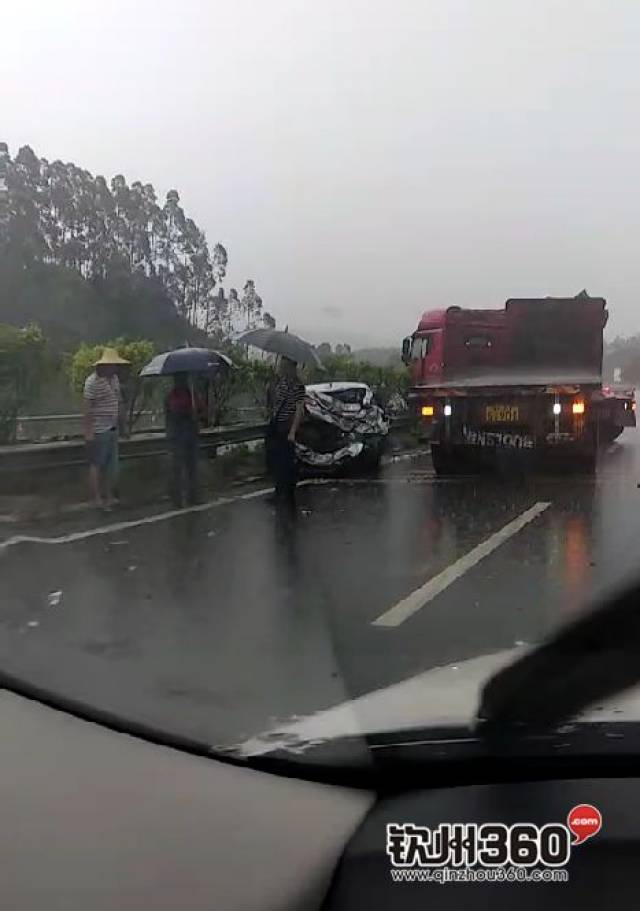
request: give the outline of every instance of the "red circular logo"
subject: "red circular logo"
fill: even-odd
[[[596,834],[600,829],[602,825],[602,816],[599,810],[593,805],[585,804],[574,806],[567,816],[567,823],[568,827],[575,837],[573,844],[577,846]]]

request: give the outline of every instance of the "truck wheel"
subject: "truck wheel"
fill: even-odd
[[[434,469],[437,476],[455,476],[465,474],[465,467],[464,462],[460,454],[450,450],[444,449],[440,444],[431,446],[431,453]]]
[[[579,470],[583,473],[589,475],[593,475],[596,473],[597,463],[597,455],[596,450],[582,455],[579,461]]]
[[[612,425],[608,423],[601,422],[598,429],[597,444],[603,447],[607,446],[612,442],[615,437]]]

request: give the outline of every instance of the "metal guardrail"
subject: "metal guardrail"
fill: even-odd
[[[28,444],[19,444],[0,446],[0,472],[27,472],[62,467],[78,466],[86,464],[86,450],[84,440],[77,440]],[[264,438],[267,427],[265,422],[250,424],[241,424],[201,431],[201,451],[213,454],[222,446],[258,441]],[[120,440],[120,458],[126,460],[166,455],[167,450],[166,438],[163,433],[144,433]],[[408,429],[411,424],[411,418],[404,416],[392,419],[392,430],[400,430],[404,427]]]
[[[79,412],[74,413],[30,415],[20,415],[17,419],[17,424],[69,422],[81,422],[83,418],[83,414]],[[145,410],[139,413],[139,417],[154,417],[160,422],[164,422],[164,413],[159,411]],[[232,410],[239,413],[246,412],[254,412],[258,409],[254,407],[239,407]]]
[[[83,416],[79,413],[67,413],[65,414],[33,415],[19,416],[17,420],[17,441],[22,444],[71,441],[82,436],[83,428]],[[136,436],[147,433],[161,431],[165,426],[165,412],[146,410],[137,415]],[[232,409],[234,423],[252,423],[260,420],[260,411],[255,407],[238,407]]]
[[[33,471],[58,467],[67,467],[86,464],[86,445],[84,441],[78,440],[30,444],[19,444],[0,447],[0,472]],[[201,450],[212,454],[221,446],[254,441],[263,438],[267,425],[262,423],[201,431]],[[166,437],[161,433],[144,433],[120,440],[120,459],[127,460],[164,455],[167,451]]]

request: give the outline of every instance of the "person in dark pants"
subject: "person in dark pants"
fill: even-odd
[[[186,500],[188,505],[196,504],[198,496],[199,420],[202,416],[204,405],[201,396],[192,391],[187,373],[174,374],[174,385],[165,402],[166,426],[166,433],[171,455],[170,496],[175,507],[181,508]]]
[[[276,504],[291,514],[295,511],[295,490],[297,482],[297,472],[295,448],[295,438],[303,417],[305,389],[297,374],[297,363],[283,356],[281,363],[279,379],[274,389],[271,416],[266,442],[267,467],[274,481]]]

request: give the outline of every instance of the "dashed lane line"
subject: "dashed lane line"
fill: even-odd
[[[549,507],[551,502],[538,502],[501,528],[413,592],[401,600],[373,621],[372,626],[391,628],[398,627],[416,613],[487,556],[520,531]]]

